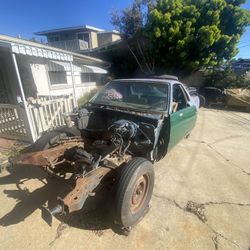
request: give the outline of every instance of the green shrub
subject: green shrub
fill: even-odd
[[[99,90],[96,88],[94,89],[93,89],[90,91],[86,93],[77,100],[78,106],[81,106],[88,102],[97,92]]]
[[[226,67],[224,70],[220,69],[215,69],[210,71],[206,73],[204,83],[205,86],[214,87],[221,88],[219,89],[230,88],[237,88],[247,86],[247,82],[245,79],[244,75],[238,75],[233,71],[231,67]]]
[[[14,157],[19,155],[21,150],[23,149],[23,146],[13,145],[7,150],[0,153],[4,154],[3,155],[9,158],[10,157]]]

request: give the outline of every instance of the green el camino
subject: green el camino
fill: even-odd
[[[183,138],[189,135],[195,125],[198,108],[194,100],[176,76],[163,76],[144,79],[125,79],[113,80],[106,85],[85,105],[66,117],[67,126],[47,133],[43,136],[23,154],[10,160],[15,164],[31,164],[39,167],[60,178],[66,178],[72,182],[73,189],[65,196],[61,198],[57,206],[49,210],[51,215],[59,213],[69,213],[80,210],[88,197],[94,195],[100,184],[111,185],[114,192],[114,221],[127,233],[143,216],[147,210],[153,190],[154,182],[154,172],[153,163],[161,159]]]

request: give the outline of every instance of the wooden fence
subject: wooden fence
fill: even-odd
[[[1,136],[12,139],[18,139],[28,141],[30,141],[30,132],[28,129],[27,119],[26,116],[25,109],[18,105],[4,104],[0,104],[0,136]]]
[[[18,139],[27,141],[31,141],[31,131],[32,129],[36,140],[42,133],[48,130],[64,125],[63,113],[71,112],[74,106],[73,102],[73,98],[71,94],[71,96],[61,96],[52,98],[47,96],[40,96],[39,99],[35,99],[28,102],[28,111],[32,120],[28,122],[27,115],[23,107],[19,105],[0,104],[0,136],[13,139]]]
[[[61,126],[65,124],[64,121],[63,114],[72,111],[74,106],[73,105],[73,97],[71,96],[67,96],[48,98],[50,97],[39,97],[39,99],[37,99],[30,101],[29,106],[29,111],[31,115],[32,125],[33,126],[36,138],[37,138],[45,131]]]

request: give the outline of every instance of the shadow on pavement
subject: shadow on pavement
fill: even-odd
[[[231,106],[227,106],[219,104],[211,104],[210,106],[206,105],[204,108],[224,111],[232,112],[249,113],[250,113],[250,109],[249,109],[246,107]]]
[[[66,181],[53,178],[45,178],[48,176],[42,170],[29,166],[23,166],[19,168],[17,167],[8,170],[9,175],[0,177],[0,185],[15,184],[18,190],[15,189],[11,190],[4,190],[4,194],[8,197],[14,198],[17,202],[14,208],[0,219],[0,226],[6,227],[12,225],[22,222],[28,217],[37,209],[41,209],[41,218],[45,219],[49,226],[50,223],[50,218],[45,216],[47,210],[45,207],[46,202],[50,209],[56,205],[58,197],[63,197],[70,191],[71,187]],[[60,215],[55,217],[61,221],[61,222],[77,228],[88,230],[97,230],[112,229],[115,233],[120,233],[119,229],[113,222],[113,196],[111,191],[104,187],[96,196],[88,198],[82,210],[68,215]],[[34,179],[34,178],[44,182],[43,186],[38,188],[32,192],[21,188],[20,185],[25,183],[26,180]]]

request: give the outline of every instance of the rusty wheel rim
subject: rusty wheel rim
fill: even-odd
[[[145,175],[143,175],[136,181],[132,194],[131,200],[131,204],[130,208],[132,213],[134,214],[138,212],[140,210],[144,203],[147,196],[148,191],[149,187],[149,177],[146,173]]]

